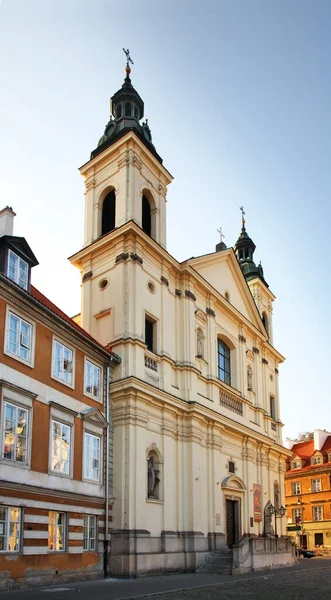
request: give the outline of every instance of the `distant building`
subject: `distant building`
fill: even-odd
[[[331,551],[331,508],[330,504],[331,498],[331,433],[324,430],[315,430],[312,440],[298,442],[288,441],[288,445],[292,452],[292,456],[287,460],[287,470],[285,476],[285,489],[287,516],[287,533],[295,539],[296,543],[304,548],[312,549],[322,546]]]
[[[107,561],[109,532],[112,518],[112,483],[113,459],[110,423],[109,374],[119,357],[107,351],[78,325],[31,285],[31,270],[38,262],[25,239],[13,235],[14,212],[8,207],[0,212],[0,464],[0,555],[1,589],[13,587],[23,583],[30,584],[96,576],[103,573]]]

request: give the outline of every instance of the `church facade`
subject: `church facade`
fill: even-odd
[[[179,262],[166,250],[166,195],[172,177],[153,145],[148,121],[143,122],[144,103],[132,85],[128,64],[124,84],[112,98],[112,114],[98,145],[80,171],[85,181],[85,227],[83,248],[69,259],[82,274],[82,302],[79,324],[103,345],[122,358],[114,370],[111,389],[114,448],[113,526],[109,568],[112,575],[133,576],[146,573],[196,569],[213,549],[235,546],[244,536],[258,536],[264,533],[263,511],[269,500],[276,505],[284,502],[284,474],[287,451],[282,445],[282,427],[279,404],[278,369],[284,358],[273,346],[272,304],[275,298],[265,280],[262,268],[254,263],[255,244],[248,235],[243,212],[241,232],[234,248],[229,248],[221,241],[212,253]],[[278,534],[285,534],[285,526],[279,518]]]

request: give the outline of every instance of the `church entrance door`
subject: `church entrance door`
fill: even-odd
[[[232,500],[226,499],[226,522],[227,544],[230,549],[231,547],[239,542],[239,512],[240,500]]]

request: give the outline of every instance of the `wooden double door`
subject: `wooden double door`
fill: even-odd
[[[240,521],[240,499],[236,500],[226,499],[226,528],[227,544],[230,549],[234,545],[239,543]]]

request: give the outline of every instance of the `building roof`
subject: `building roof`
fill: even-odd
[[[313,454],[315,451],[314,444],[314,440],[309,440],[307,441],[298,443],[293,445],[291,451],[292,449],[293,454],[291,458],[289,459],[292,461],[294,455],[299,457],[302,458],[310,458]]]
[[[301,469],[290,469],[291,472],[298,472],[306,470],[310,470],[315,468],[318,469],[331,462],[323,463],[319,463],[315,465],[310,462],[311,458],[315,452],[319,452],[322,454],[328,454],[331,450],[331,435],[326,438],[321,450],[316,450],[315,447],[314,440],[310,440],[303,442],[299,442],[293,445],[292,449],[292,456],[286,460],[290,464],[296,456],[302,459],[308,460],[309,464],[304,465]]]
[[[117,355],[113,353],[110,349],[109,344],[106,348],[103,346],[80,326],[70,317],[66,314],[35,287],[31,285],[31,289],[30,293],[32,297],[57,316],[67,323],[74,329],[82,335],[89,341],[94,343],[94,345],[98,346],[103,352],[117,358]]]

